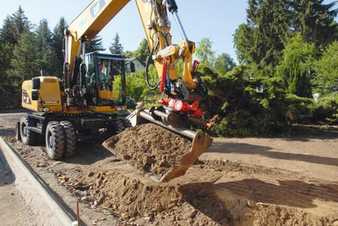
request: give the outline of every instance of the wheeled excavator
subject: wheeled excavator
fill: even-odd
[[[151,89],[159,89],[164,97],[159,102],[159,107],[147,109],[140,105],[130,114],[126,108],[126,78],[125,73],[128,59],[120,55],[103,54],[98,52],[87,53],[86,46],[131,0],[93,0],[69,26],[65,32],[64,59],[64,70],[62,78],[42,75],[22,83],[22,107],[31,111],[17,123],[17,139],[28,145],[39,145],[44,144],[44,148],[50,158],[55,160],[74,155],[76,151],[78,142],[92,140],[96,138],[107,138],[124,130],[125,128],[143,123],[153,123],[188,138],[193,140],[192,147],[178,164],[160,180],[167,181],[184,174],[187,170],[200,155],[207,150],[211,140],[207,133],[191,128],[203,128],[205,124],[203,120],[204,112],[199,103],[208,92],[197,74],[198,62],[192,59],[195,48],[195,43],[189,40],[183,27],[178,14],[178,8],[175,0],[135,0],[151,53],[148,58],[145,74],[145,81]],[[172,44],[171,25],[169,19],[170,12],[177,22],[184,40],[179,44]],[[154,82],[150,77],[149,72],[152,62],[158,74],[158,79]],[[178,75],[176,65],[179,61],[183,61],[183,75]],[[120,83],[115,82],[118,78]]]

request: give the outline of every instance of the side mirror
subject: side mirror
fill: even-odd
[[[130,62],[130,72],[132,73],[136,72],[135,64],[132,62]]]
[[[33,78],[32,81],[32,89],[34,90],[38,90],[42,87],[41,86],[40,78]]]
[[[39,99],[39,91],[37,90],[32,90],[32,91],[31,95],[32,93],[31,97],[32,95],[32,100],[34,101],[38,101]]]

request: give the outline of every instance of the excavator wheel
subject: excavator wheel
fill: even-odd
[[[47,126],[45,135],[46,151],[49,158],[55,160],[59,160],[64,156],[66,144],[66,138],[63,126],[58,122],[52,121],[50,122],[49,122]]]
[[[75,155],[76,154],[77,144],[77,136],[74,128],[71,122],[67,121],[63,121],[59,123],[62,125],[65,135],[65,154],[64,152],[65,157],[71,157]]]
[[[29,121],[27,117],[22,117],[20,120],[20,122],[19,127],[17,132],[18,134],[18,138],[20,138],[23,144],[33,146],[38,144],[38,138],[39,140],[38,134],[28,129],[29,125]]]

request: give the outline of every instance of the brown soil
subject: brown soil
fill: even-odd
[[[254,166],[267,151],[265,147],[244,145],[254,141],[241,139],[233,143],[221,144],[216,151],[208,153],[188,171],[186,175],[165,184],[157,183],[143,173],[144,165],[140,160],[144,150],[140,148],[138,154],[133,157],[129,154],[130,161],[125,161],[127,156],[119,155],[119,160],[109,152],[101,150],[97,147],[82,147],[78,156],[65,162],[55,162],[47,159],[46,155],[34,147],[26,147],[10,139],[11,143],[32,167],[44,177],[51,171],[51,182],[56,179],[74,195],[81,199],[81,205],[82,217],[90,216],[88,225],[220,225],[249,226],[291,225],[324,226],[338,226],[338,184],[336,178],[327,179],[328,171],[322,171],[322,177],[313,177],[300,171],[297,173],[286,170],[276,169],[275,161],[264,158],[264,164],[269,166]],[[318,153],[324,152],[323,147],[330,141],[310,140],[304,140],[296,142],[285,141],[275,144],[276,139],[267,139],[265,146],[269,144],[278,149],[278,162],[282,162],[281,158],[294,157],[288,152],[286,157],[281,155],[282,151],[288,150],[296,152],[299,148],[298,160],[306,154],[313,152]],[[143,128],[136,133],[138,142],[145,141],[148,133]],[[168,168],[156,172],[156,163],[148,167],[149,172],[163,174]],[[240,156],[241,152],[249,153],[248,162],[233,162],[246,159]],[[175,139],[181,139],[174,134],[165,141],[175,145]],[[336,164],[331,158],[323,156],[319,159],[326,163]],[[298,163],[293,161],[283,167],[295,171],[292,167]],[[158,141],[153,144],[155,148],[162,143],[161,136],[169,136],[161,133]],[[121,224],[110,221],[111,215],[121,219]],[[168,154],[169,163],[176,163],[175,155]],[[156,156],[151,147],[145,152],[150,156]],[[230,158],[228,152],[237,152],[236,158]],[[128,154],[128,144],[120,151]],[[326,169],[321,164],[310,169]],[[129,165],[131,159],[140,171]],[[317,159],[308,157],[304,160],[310,160],[318,164]],[[129,129],[119,135],[123,137],[126,133],[132,134]],[[102,217],[93,216],[93,214],[104,213]],[[334,151],[326,153],[334,158]],[[133,134],[128,139],[136,139]],[[190,141],[185,144],[190,149]],[[162,160],[155,158],[156,162]],[[127,144],[128,136],[125,136]],[[123,140],[117,140],[118,144]],[[317,145],[321,148],[313,148]]]
[[[253,225],[257,226],[266,225],[332,225],[338,215],[338,185],[323,181],[308,179],[293,172],[223,161],[199,161],[183,176],[165,184],[155,182],[148,176],[143,174],[145,170],[161,176],[169,167],[159,163],[164,160],[171,164],[175,164],[179,158],[189,147],[189,141],[183,139],[177,135],[153,125],[143,125],[143,126],[127,130],[112,139],[116,144],[111,146],[120,157],[121,161],[112,156],[89,167],[78,167],[66,172],[60,171],[56,175],[68,189],[94,208],[98,207],[112,211],[126,224],[145,225],[233,225],[240,226]],[[139,171],[127,164],[131,162],[138,167]]]
[[[144,171],[147,173],[151,173],[160,178],[165,174],[173,167],[177,165],[181,159],[183,155],[189,152],[191,145],[190,141],[160,127],[153,124],[145,124],[134,128],[130,128],[105,142],[111,151],[120,158],[124,160],[133,160],[130,162],[139,169]]]
[[[332,225],[338,213],[338,184],[329,184],[324,182],[314,181],[301,182],[296,174],[285,171],[276,178],[274,170],[269,171],[260,167],[252,167],[229,163],[223,165],[219,162],[204,162],[200,165],[196,165],[188,171],[187,175],[165,184],[156,183],[148,177],[144,177],[125,162],[118,162],[113,158],[108,158],[88,168],[75,168],[66,172],[57,173],[59,180],[72,192],[77,195],[90,206],[110,210],[120,218],[124,224],[135,225],[228,225],[245,226],[250,225],[259,226],[264,225],[268,226],[273,225]]]

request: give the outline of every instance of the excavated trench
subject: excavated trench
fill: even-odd
[[[79,167],[63,172],[55,172],[62,184],[93,208],[99,208],[108,210],[115,214],[127,225],[234,225],[239,226],[260,225],[334,225],[338,218],[338,185],[305,179],[292,173],[278,170],[252,166],[247,166],[237,163],[218,161],[197,162],[184,176],[167,183],[157,183],[149,177],[149,173],[160,176],[173,164],[177,162],[179,158],[190,146],[190,142],[174,134],[156,126],[148,124],[132,129],[127,130],[114,138],[114,147],[118,158],[110,157],[96,163],[89,167]]]

